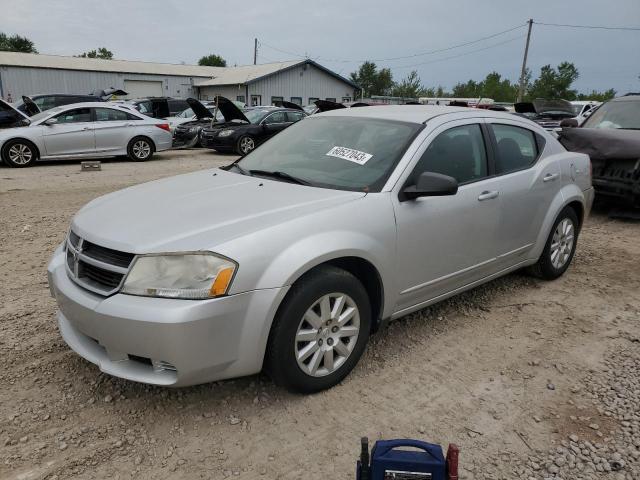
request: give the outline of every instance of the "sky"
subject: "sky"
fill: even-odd
[[[375,59],[378,66],[390,68],[397,82],[415,69],[425,86],[451,87],[459,81],[480,80],[493,70],[512,80],[518,80],[524,50],[527,20],[532,17],[535,22],[580,25],[640,27],[640,0],[395,0],[391,1],[321,0],[248,0],[235,2],[211,0],[112,0],[108,2],[92,0],[0,0],[0,32],[28,36],[42,54],[73,55],[103,46],[114,52],[117,59],[195,64],[200,57],[212,53],[220,54],[231,65],[252,64],[254,37],[259,39],[258,63],[297,59],[307,56],[346,77],[364,60]],[[640,90],[640,31],[564,28],[533,24],[528,64],[535,76],[544,64],[556,65],[565,60],[575,64],[581,74],[574,87],[581,91],[616,89],[620,94]],[[493,35],[522,25],[522,27],[473,44],[437,53],[428,52],[445,49]]]

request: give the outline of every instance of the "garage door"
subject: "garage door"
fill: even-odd
[[[124,79],[124,89],[128,94],[128,98],[138,98],[154,96],[163,96],[163,81],[131,80]]]

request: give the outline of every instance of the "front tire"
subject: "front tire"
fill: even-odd
[[[268,373],[276,384],[284,387],[293,392],[310,393],[330,388],[344,379],[354,367],[364,352],[371,328],[371,311],[369,297],[361,282],[349,272],[332,266],[322,266],[306,274],[293,285],[277,314],[270,334],[265,365]]]
[[[31,166],[38,158],[38,152],[35,146],[31,142],[20,139],[7,141],[2,150],[2,159],[4,163],[10,167],[21,168]]]
[[[127,148],[128,156],[131,160],[136,161],[145,161],[149,159],[153,155],[154,151],[154,146],[150,139],[143,137],[134,137],[129,143]]]
[[[563,275],[568,268],[574,256],[579,230],[579,222],[578,217],[574,209],[568,206],[561,211],[553,225],[544,249],[541,256],[536,264],[531,267],[531,272],[536,276],[545,280],[553,280]]]
[[[236,153],[243,156],[246,155],[255,149],[256,145],[255,141],[252,136],[246,135],[242,135],[238,140],[236,144]]]

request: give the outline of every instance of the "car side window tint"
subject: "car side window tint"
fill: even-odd
[[[287,112],[288,121],[291,122],[296,122],[300,120],[304,117],[304,114],[301,112]]]
[[[125,121],[129,119],[128,113],[123,111],[107,108],[95,108],[96,121],[100,122],[107,121]]]
[[[76,123],[91,122],[91,114],[89,108],[80,108],[78,109],[69,110],[60,114],[55,117],[60,124],[65,123]]]
[[[461,184],[475,181],[487,177],[487,157],[485,145],[480,125],[472,124],[452,128],[441,133],[433,140],[421,157],[411,177],[411,181],[415,182],[418,176],[424,172],[439,173],[453,177]]]
[[[496,174],[503,174],[527,168],[534,163],[538,155],[538,150],[534,132],[525,128],[503,124],[492,124],[491,127],[495,137],[497,146],[496,163]]]
[[[279,111],[281,112],[276,112],[266,117],[264,121],[264,124],[269,124],[286,123],[287,121],[285,112]]]

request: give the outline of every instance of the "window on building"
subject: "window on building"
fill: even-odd
[[[347,96],[343,97],[342,98],[342,102],[345,103],[351,102],[351,97]]]
[[[336,98],[334,97],[332,98],[326,98],[325,100],[333,102],[336,102]]]
[[[319,100],[319,98],[317,97],[309,97],[308,105],[315,105],[315,101]]]
[[[291,97],[291,102],[296,104],[298,105],[302,105],[302,97]]]
[[[107,108],[94,108],[96,120],[97,122],[112,121],[125,121],[129,119],[129,116],[126,112],[118,110]]]
[[[283,97],[281,96],[272,96],[271,99],[271,103],[273,106],[276,102],[280,102],[283,101]]]
[[[59,123],[76,123],[91,122],[91,113],[89,108],[80,108],[67,111],[60,114],[55,117]]]
[[[261,95],[251,95],[251,106],[258,106],[262,104],[262,102]]]
[[[245,98],[245,96],[243,95],[240,95],[236,96],[236,101],[244,103],[246,103]]]
[[[537,156],[537,148],[534,132],[524,128],[509,125],[499,124],[492,124],[491,127],[494,133],[497,144],[496,169],[496,174],[504,174],[526,168],[533,164]]]
[[[456,179],[461,184],[478,180],[487,177],[487,158],[484,141],[480,126],[476,123],[452,128],[441,133],[429,145],[417,164],[411,177],[411,181],[415,182],[420,174],[424,172],[432,172],[450,176]]]

